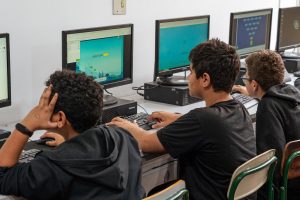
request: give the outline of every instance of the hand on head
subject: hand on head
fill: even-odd
[[[55,139],[52,141],[47,141],[45,144],[49,146],[55,147],[58,146],[65,141],[64,137],[62,135],[52,132],[46,132],[39,138],[51,138]]]
[[[164,127],[177,120],[181,115],[181,114],[165,112],[163,111],[155,111],[157,112],[153,112],[149,117],[148,120],[154,120],[158,122],[151,127],[155,129],[157,128],[161,128]]]
[[[232,89],[232,91],[235,91],[241,93],[241,94],[249,96],[249,94],[246,87],[241,85],[234,85]]]
[[[44,129],[50,129],[57,128],[57,122],[52,122],[51,119],[54,109],[56,103],[58,98],[58,94],[57,93],[50,99],[52,89],[52,85],[50,85],[44,90],[40,98],[39,104],[32,109],[21,122],[21,123],[31,131],[39,130]]]

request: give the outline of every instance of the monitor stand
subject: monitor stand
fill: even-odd
[[[188,86],[188,80],[186,76],[159,76],[158,78],[157,76],[156,83],[160,85],[175,86]]]
[[[119,100],[115,97],[111,95],[104,94],[103,97],[103,106],[108,106],[109,105],[116,104],[118,101]]]
[[[300,53],[296,52],[283,52],[281,55],[283,59],[300,59]]]

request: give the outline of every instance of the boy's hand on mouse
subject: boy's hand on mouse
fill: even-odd
[[[65,141],[64,137],[61,135],[57,133],[51,132],[47,132],[43,134],[40,138],[52,138],[55,140],[51,141],[47,141],[45,144],[49,146],[54,147],[58,146]]]

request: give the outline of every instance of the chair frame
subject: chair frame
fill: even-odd
[[[228,199],[230,200],[234,200],[234,196],[237,188],[242,179],[249,175],[259,171],[269,166],[270,166],[269,170],[268,171],[268,177],[267,181],[268,189],[268,200],[273,200],[274,198],[273,178],[273,176],[277,161],[277,159],[274,155],[272,158],[256,167],[246,170],[240,173],[233,181],[229,192]]]
[[[150,200],[158,197],[166,191],[167,191],[172,188],[179,184],[184,184],[184,187],[183,187],[175,192],[177,193],[175,193],[170,196],[163,199],[161,200],[175,200],[181,197],[182,197],[183,200],[189,200],[189,192],[185,187],[185,182],[182,180],[178,180],[178,181],[174,183],[168,187],[156,193],[151,195],[151,196],[145,198],[142,200]]]
[[[180,191],[175,194],[175,195],[170,198],[166,199],[169,200],[175,200],[181,196],[182,196],[182,199],[185,200],[189,200],[189,194],[187,189],[181,189]]]
[[[285,162],[285,166],[284,166],[282,178],[283,178],[283,184],[280,188],[280,199],[282,200],[286,200],[287,198],[287,189],[288,177],[288,173],[291,166],[295,158],[300,157],[300,150],[298,151],[296,151],[289,155],[287,161]]]

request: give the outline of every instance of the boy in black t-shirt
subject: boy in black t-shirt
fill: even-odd
[[[181,173],[181,178],[185,180],[188,189],[190,193],[190,199],[227,199],[226,195],[227,191],[233,171],[239,166],[256,155],[255,139],[250,117],[245,107],[233,99],[230,95],[231,90],[239,70],[240,63],[238,55],[233,47],[217,39],[213,39],[195,47],[191,52],[189,56],[190,62],[189,87],[190,95],[196,97],[202,98],[206,103],[206,107],[192,110],[186,114],[182,115],[165,112],[155,112],[151,114],[150,118],[159,121],[153,128],[165,127],[155,133],[151,134],[143,130],[136,125],[120,118],[115,118],[111,123],[119,126],[129,131],[137,140],[141,148],[145,152],[167,152],[175,158],[179,158]]]

